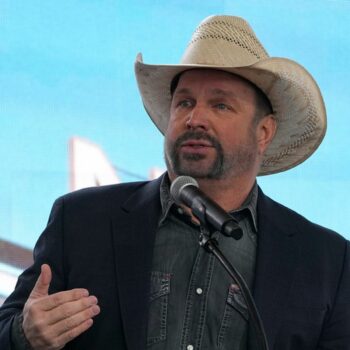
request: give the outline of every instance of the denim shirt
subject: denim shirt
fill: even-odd
[[[248,319],[248,314],[246,306],[239,289],[213,255],[207,252],[198,245],[200,230],[199,226],[192,224],[186,215],[173,202],[169,193],[169,181],[166,177],[161,186],[161,201],[163,210],[156,235],[151,276],[150,304],[147,346],[152,350],[238,349],[247,349]],[[240,209],[231,214],[237,219],[243,231],[243,237],[238,241],[218,233],[214,234],[219,243],[219,247],[231,263],[241,274],[251,289],[254,275],[257,239],[256,207],[257,199],[257,187],[256,183],[246,201]]]

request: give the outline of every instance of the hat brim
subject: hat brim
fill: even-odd
[[[316,83],[310,74],[299,64],[289,59],[273,57],[262,60],[250,66],[238,67],[220,67],[208,65],[191,64],[171,65],[152,65],[143,63],[140,53],[135,61],[135,71],[138,85],[145,109],[154,123],[163,134],[166,132],[170,115],[170,106],[171,102],[170,85],[176,75],[187,70],[203,68],[221,70],[236,74],[250,81],[262,90],[270,100],[278,126],[275,136],[264,155],[260,170],[258,175],[266,175],[285,171],[303,162],[316,150],[324,137],[326,130],[326,112],[322,96]]]

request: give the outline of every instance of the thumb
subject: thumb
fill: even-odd
[[[52,276],[52,274],[50,266],[44,263],[41,267],[41,272],[31,293],[29,297],[35,299],[49,295],[48,294],[49,286],[51,282]]]

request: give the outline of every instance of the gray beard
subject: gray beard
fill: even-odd
[[[191,176],[198,179],[224,179],[230,177],[236,177],[242,174],[248,170],[254,165],[257,154],[257,143],[256,138],[253,132],[251,134],[251,140],[249,143],[240,145],[229,154],[225,154],[220,143],[215,137],[211,136],[204,132],[192,131],[187,131],[179,137],[176,141],[172,143],[165,138],[165,161],[168,169],[178,176],[184,175]],[[206,167],[201,167],[196,163],[204,159],[207,156],[200,154],[183,154],[181,157],[179,151],[182,143],[190,139],[209,141],[216,152],[216,157],[210,166]]]

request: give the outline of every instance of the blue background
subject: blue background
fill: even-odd
[[[173,64],[178,62],[195,28],[202,19],[211,14],[230,14],[244,17],[251,25],[271,56],[287,57],[297,61],[308,69],[318,82],[325,99],[328,115],[328,130],[324,141],[314,156],[296,168],[280,174],[259,178],[259,183],[267,194],[318,223],[331,228],[350,238],[350,215],[349,112],[350,12],[350,1],[346,0],[264,0],[210,1],[104,0],[78,0],[40,1],[0,0],[0,237],[26,247],[32,247],[45,225],[53,200],[69,190],[68,141],[71,136],[84,137],[101,146],[123,181],[136,180],[120,170],[125,169],[147,179],[150,168],[154,166],[165,168],[163,160],[163,139],[144,111],[134,77],[133,66],[137,52],[142,52],[146,63]]]

